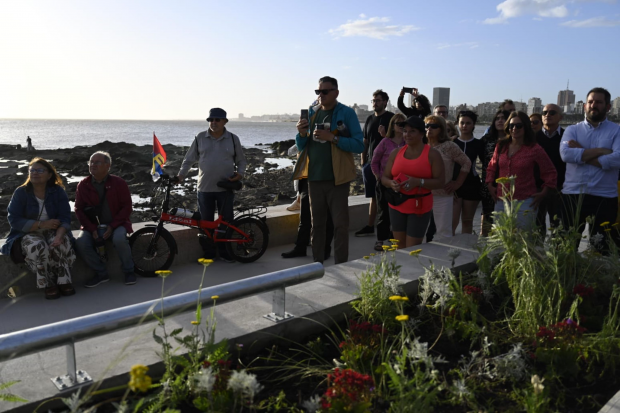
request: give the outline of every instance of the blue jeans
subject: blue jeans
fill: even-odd
[[[108,277],[107,264],[101,261],[99,255],[95,249],[94,239],[89,231],[81,231],[75,243],[75,248],[80,256],[87,264],[91,268],[95,271],[98,276],[103,277]],[[111,240],[118,254],[123,272],[126,274],[134,272],[134,264],[127,236],[127,231],[122,225],[113,230],[112,236],[107,240],[106,245]]]
[[[199,210],[202,220],[214,221],[215,211],[217,205],[218,214],[222,216],[223,219],[229,223],[232,223],[234,215],[233,205],[234,201],[234,191],[222,191],[218,192],[197,192]],[[209,242],[205,239],[199,238],[205,256],[212,256],[215,252],[212,242]],[[221,254],[225,250],[225,243],[217,243]],[[225,230],[225,228],[219,228]]]
[[[534,198],[533,197],[520,201],[515,201],[518,202],[522,202],[522,203],[517,214],[517,224],[519,228],[526,230],[533,230],[536,222],[537,210],[531,207],[531,203],[533,202]],[[495,205],[495,212],[504,212],[504,202],[499,199]]]

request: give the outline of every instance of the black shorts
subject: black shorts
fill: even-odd
[[[480,201],[482,198],[482,185],[479,177],[476,177],[470,174],[469,174],[466,179],[464,183],[456,192],[457,197],[469,201]]]
[[[375,197],[375,189],[377,182],[376,178],[372,171],[371,166],[369,161],[367,164],[362,167],[363,178],[365,189],[365,198],[371,198]]]

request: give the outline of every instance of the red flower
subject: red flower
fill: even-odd
[[[479,296],[483,294],[483,290],[481,288],[469,285],[465,285],[463,289],[465,294],[475,296]]]
[[[594,295],[594,288],[586,286],[582,284],[577,284],[574,288],[573,290],[573,294],[581,296],[583,298],[588,297]]]
[[[326,409],[330,408],[333,402],[337,401],[347,406],[353,407],[358,403],[370,401],[371,393],[374,389],[374,380],[368,375],[362,374],[350,369],[344,369],[336,368],[333,374],[328,374],[328,382],[330,386],[325,393],[322,399],[322,407]]]

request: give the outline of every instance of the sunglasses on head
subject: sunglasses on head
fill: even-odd
[[[429,123],[430,124],[425,124],[425,129],[437,129],[441,127],[439,124]]]
[[[210,122],[219,122],[223,119],[219,118],[208,118],[207,121]]]
[[[524,125],[523,123],[510,123],[509,126],[509,130],[511,130],[515,128],[517,129],[521,129],[525,126]]]
[[[557,114],[557,111],[553,110],[543,110],[542,114],[544,115],[542,116],[553,116]]]
[[[315,90],[315,94],[318,95],[322,94],[323,95],[327,95],[330,91],[337,90],[333,88],[331,89],[319,89]]]

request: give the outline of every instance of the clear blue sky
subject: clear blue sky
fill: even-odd
[[[578,99],[585,100],[586,91],[595,86],[607,87],[614,98],[620,95],[620,4],[613,0],[563,0],[401,1],[193,1],[3,0],[0,4],[0,117],[94,119],[204,119],[210,107],[219,106],[229,111],[229,116],[295,112],[312,102],[318,78],[325,75],[336,77],[340,84],[340,102],[366,104],[377,87],[389,92],[394,104],[401,86],[419,87],[420,92],[432,98],[432,87],[451,87],[451,104],[541,98],[543,103],[556,102],[558,91],[565,88],[568,79]]]

